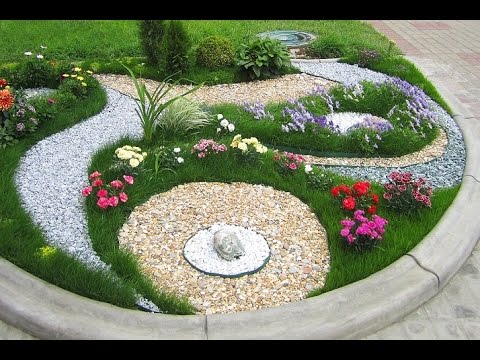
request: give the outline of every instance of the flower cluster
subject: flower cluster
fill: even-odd
[[[260,143],[256,137],[254,137],[243,139],[242,138],[241,134],[237,134],[233,139],[230,145],[232,149],[234,149],[236,157],[246,161],[253,162],[257,160],[259,154],[263,154],[267,152],[268,148]]]
[[[305,105],[301,101],[297,100],[289,101],[290,105],[287,105],[282,112],[283,116],[289,119],[289,122],[286,124],[282,124],[282,132],[305,132],[306,127],[308,124],[312,125],[314,130],[318,130],[318,128],[325,128],[329,129],[333,132],[337,132],[339,131],[338,127],[330,120],[328,120],[326,116],[316,116],[306,109]]]
[[[358,65],[361,67],[370,67],[381,58],[381,54],[378,51],[369,49],[363,49],[359,52],[358,61]]]
[[[169,169],[171,170],[184,163],[184,158],[180,156],[181,152],[182,151],[180,147],[176,147],[172,149],[168,149],[163,146],[159,146],[154,153],[155,161],[155,173],[158,173],[160,169]]]
[[[134,146],[126,145],[116,149],[115,154],[116,158],[120,161],[120,165],[116,167],[122,167],[121,164],[128,169],[132,170],[136,168],[143,162],[147,155],[147,152],[142,152],[141,148]]]
[[[406,115],[409,120],[408,125],[413,131],[421,135],[424,134],[425,127],[432,129],[437,122],[435,113],[431,109],[429,105],[427,96],[421,89],[416,86],[412,85],[408,82],[398,78],[394,77],[388,80],[387,83],[406,97],[405,104],[401,106],[394,105],[387,115],[388,118],[395,118],[400,119],[399,115]]]
[[[388,201],[386,205],[400,212],[405,212],[409,214],[423,207],[431,208],[431,204],[432,188],[427,184],[426,180],[421,177],[414,179],[412,173],[408,172],[393,171],[387,176],[389,181],[388,183],[383,184],[385,191],[383,195],[384,199]]]
[[[87,74],[86,76],[83,72],[82,68],[78,67],[74,67],[71,71],[70,73],[66,73],[62,74],[62,79],[73,79],[79,82],[83,87],[87,87],[88,85],[86,81],[87,76],[91,76],[93,73],[90,69],[85,72]]]
[[[365,212],[362,210],[355,210],[353,219],[347,218],[340,221],[340,222],[343,227],[340,232],[340,234],[345,241],[346,245],[354,248],[360,252],[372,249],[377,243],[383,239],[383,235],[385,231],[385,227],[388,223],[387,220],[377,215],[373,215],[371,219],[365,216]]]
[[[265,105],[258,101],[256,102],[248,102],[244,103],[243,108],[245,111],[253,115],[253,116],[256,120],[260,120],[264,119],[273,121],[274,117],[270,112],[265,109]]]
[[[340,108],[340,103],[339,101],[334,99],[334,97],[327,92],[322,86],[318,85],[314,89],[311,95],[318,96],[322,98],[324,100],[328,107],[330,111],[330,113],[332,113]]]
[[[387,120],[368,114],[364,116],[363,121],[355,124],[348,128],[348,132],[352,137],[353,140],[362,151],[368,154],[373,154],[379,149],[379,145],[383,141],[381,134],[385,132],[393,129],[393,125]]]
[[[65,73],[61,75],[61,87],[74,95],[78,98],[85,98],[88,94],[89,89],[92,88],[93,82],[93,72],[89,70],[85,71],[79,67],[73,67],[69,73]]]
[[[124,182],[117,179],[112,181],[108,184],[105,184],[101,178],[102,174],[96,171],[89,175],[90,186],[88,186],[82,189],[82,196],[87,197],[92,193],[96,191],[97,199],[97,206],[104,210],[110,207],[117,207],[120,203],[124,203],[128,201],[128,197],[124,190],[126,185],[132,185],[134,182],[134,176],[124,175],[123,178]]]
[[[30,51],[26,51],[25,53],[24,51],[24,55],[28,57],[32,57],[33,55],[34,54]],[[35,55],[35,57],[40,60],[42,60],[44,59],[44,55],[43,55],[39,53]],[[47,47],[42,45],[39,47],[43,50],[47,49]]]
[[[212,154],[216,154],[227,151],[227,146],[223,144],[220,144],[211,139],[202,139],[196,144],[195,144],[191,150],[191,154],[195,154],[201,159],[206,157],[207,155]]]
[[[294,174],[299,167],[305,162],[305,158],[301,155],[296,154],[288,152],[279,153],[277,149],[274,152],[274,163],[275,161],[277,171],[283,175]]]
[[[343,96],[345,100],[351,100],[357,102],[364,98],[365,93],[362,84],[361,84],[357,82],[344,86],[343,91]]]
[[[14,103],[15,98],[9,86],[7,81],[4,79],[0,79],[0,110],[1,112],[9,110],[13,105]]]
[[[308,185],[316,189],[324,191],[329,189],[332,187],[334,180],[331,174],[327,173],[324,169],[317,166],[314,167],[309,164],[305,165],[305,171]]]
[[[217,127],[217,134],[223,132],[221,131],[230,133],[234,131],[235,129],[235,125],[228,120],[224,118],[222,114],[217,114],[217,120],[219,120],[219,127]]]
[[[343,209],[349,211],[354,211],[355,209],[366,210],[370,214],[375,214],[379,200],[378,195],[372,192],[370,183],[368,181],[362,182],[357,182],[351,187],[344,184],[341,184],[332,188],[331,191],[332,196],[340,202]]]

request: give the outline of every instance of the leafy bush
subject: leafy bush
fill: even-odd
[[[211,69],[217,69],[229,66],[233,64],[234,56],[234,52],[233,47],[229,39],[221,36],[210,36],[203,40],[199,45],[196,52],[196,60],[198,65]]]
[[[131,69],[123,65],[129,73],[134,83],[138,97],[136,100],[137,104],[136,112],[140,119],[144,132],[144,140],[151,143],[156,132],[157,124],[158,124],[157,120],[165,109],[166,109],[178,99],[186,95],[195,91],[203,85],[201,84],[182,94],[172,98],[164,103],[163,100],[172,88],[171,83],[171,76],[167,77],[164,81],[159,84],[152,94],[149,92],[144,83],[139,83]]]
[[[188,54],[190,46],[190,41],[182,22],[179,20],[172,20],[167,23],[165,32],[164,47],[164,52],[167,60],[165,60],[167,73],[174,74],[179,72],[181,73],[187,71],[189,63]]]
[[[347,53],[347,47],[343,40],[339,37],[333,34],[329,34],[331,35],[317,37],[317,39],[310,43],[308,45],[305,51],[307,56],[315,58],[337,58],[345,56]]]
[[[322,191],[330,190],[334,183],[334,179],[332,174],[317,166],[314,167],[309,164],[305,165],[305,169],[307,184],[312,188]]]
[[[195,130],[207,125],[210,121],[208,113],[201,109],[200,104],[185,98],[180,98],[174,102],[161,113],[156,122],[156,126],[164,133],[175,135],[181,135],[193,130]]]
[[[268,38],[263,39],[255,37],[240,45],[236,53],[236,65],[240,67],[241,71],[247,75],[251,79],[272,78],[281,74],[284,73],[286,67],[291,65],[288,48],[279,41]]]
[[[164,37],[165,31],[165,20],[142,20],[139,24],[140,41],[141,47],[146,58],[148,63],[152,65],[157,66],[161,65],[163,53],[162,52],[162,42]]]

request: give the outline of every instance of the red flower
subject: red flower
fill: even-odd
[[[376,212],[376,206],[374,205],[370,206],[368,209],[368,213],[373,214],[377,213]]]
[[[356,205],[355,199],[352,197],[350,196],[343,200],[343,205],[344,209],[349,210],[354,210]]]
[[[6,80],[4,79],[0,79],[0,87],[3,87],[7,85],[8,84]]]
[[[14,98],[13,94],[11,94],[9,90],[5,89],[4,90],[0,90],[0,111],[5,111],[9,109],[13,104],[14,102]]]
[[[89,196],[92,191],[92,186],[88,186],[83,189],[82,190],[82,196],[86,197]]]
[[[117,206],[119,202],[119,198],[117,196],[113,196],[108,199],[109,205],[110,206],[115,207]]]
[[[96,179],[92,184],[93,187],[101,186],[103,185],[103,181],[100,179]]]
[[[379,199],[377,194],[372,194],[372,199],[374,204],[377,205],[379,203]]]
[[[344,184],[340,184],[338,187],[340,191],[344,193],[349,196],[352,194],[351,190],[348,186]]]
[[[116,189],[121,189],[123,187],[123,183],[119,180],[115,180],[111,182],[110,185]]]
[[[353,188],[357,196],[362,196],[368,193],[368,192],[370,188],[370,183],[368,182],[358,182],[353,185]]]
[[[339,187],[337,186],[338,187],[333,187],[331,190],[331,192],[332,196],[336,198],[339,195],[340,191]]]
[[[105,197],[102,197],[98,199],[97,204],[101,209],[105,209],[108,208],[109,204],[109,199]]]
[[[125,203],[126,202],[128,201],[128,197],[126,193],[125,192],[121,192],[119,195],[119,197],[120,201]]]
[[[297,169],[297,165],[296,164],[292,162],[288,167],[292,170],[296,170]]]
[[[100,177],[102,174],[97,171],[93,172],[91,175],[90,173],[89,180],[93,180],[92,179]]]
[[[97,197],[101,198],[102,197],[107,197],[108,195],[108,191],[106,189],[102,189],[97,192]]]

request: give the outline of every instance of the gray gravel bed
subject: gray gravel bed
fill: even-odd
[[[55,92],[56,91],[55,89],[47,88],[28,88],[23,90],[26,98],[29,99],[40,96],[49,96]]]
[[[444,128],[449,140],[445,154],[443,156],[426,163],[407,166],[400,168],[403,171],[409,171],[418,176],[425,177],[433,187],[450,187],[459,184],[462,180],[466,157],[466,150],[461,131],[452,117],[442,108],[435,102],[429,98],[429,102],[434,112],[437,116],[438,124]],[[309,74],[322,77],[339,82],[345,85],[366,80],[377,82],[385,82],[390,76],[374,71],[343,63],[294,63],[300,70]],[[352,176],[356,178],[382,182],[386,180],[386,176],[395,168],[373,167],[328,166],[328,169],[337,173],[344,175]]]
[[[134,99],[107,88],[108,104],[100,113],[72,127],[44,139],[32,147],[22,158],[15,177],[16,185],[24,207],[38,226],[43,230],[48,243],[61,249],[93,267],[106,269],[110,268],[98,256],[92,248],[89,236],[84,205],[85,200],[81,195],[82,188],[88,184],[88,169],[92,156],[101,148],[126,136],[139,138],[144,134],[135,110]]]

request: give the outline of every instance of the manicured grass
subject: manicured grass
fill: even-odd
[[[153,173],[154,159],[152,155],[154,148],[141,141],[130,141],[126,139],[97,153],[93,160],[90,171],[100,170],[108,182],[120,176],[115,171],[107,170],[111,164],[113,154],[116,148],[128,144],[140,147],[150,154],[144,162],[144,171],[137,176],[135,184],[129,188],[129,200],[127,204],[104,212],[97,207],[93,200],[89,200],[87,208],[90,235],[92,239],[94,248],[104,259],[112,262],[114,270],[118,273],[122,273],[121,268],[134,269],[135,260],[126,253],[118,249],[117,236],[119,229],[126,220],[132,209],[148,200],[152,195],[167,191],[177,185],[190,182],[242,182],[272,186],[277,189],[289,192],[309,205],[327,231],[331,258],[331,269],[325,288],[316,290],[310,295],[317,295],[362,279],[382,269],[412,249],[431,230],[454,199],[459,187],[434,191],[433,208],[421,211],[416,217],[408,218],[386,209],[382,199],[379,206],[379,215],[389,220],[387,231],[381,246],[366,254],[359,254],[350,249],[344,249],[339,233],[341,228],[339,222],[346,216],[328,190],[320,191],[310,188],[306,182],[306,176],[302,170],[291,176],[283,177],[275,171],[272,152],[267,153],[262,163],[252,166],[236,161],[231,151],[202,161],[189,153],[194,142],[177,140],[162,142],[163,146],[172,147],[180,146],[186,163],[173,171]],[[351,185],[354,180],[333,175],[337,184],[343,182]],[[377,184],[373,186],[377,194],[382,194],[381,186]],[[131,276],[131,272],[126,272],[124,277]],[[253,207],[255,199],[251,199]]]

